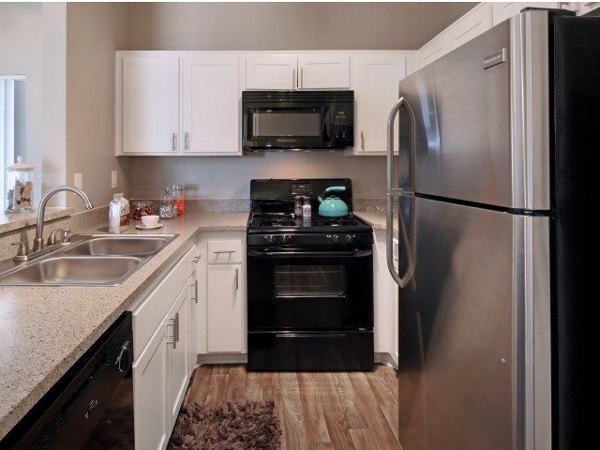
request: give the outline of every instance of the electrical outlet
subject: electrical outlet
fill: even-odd
[[[83,188],[83,178],[82,173],[75,173],[74,176],[74,186],[81,189]]]
[[[111,171],[111,188],[113,188],[113,189],[118,187],[118,174],[116,170],[112,170],[114,171]]]

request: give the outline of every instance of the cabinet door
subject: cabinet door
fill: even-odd
[[[189,153],[218,154],[239,154],[239,59],[233,56],[203,55],[183,58],[183,93],[182,97],[183,107],[183,144],[184,152]]]
[[[170,433],[171,428],[167,426],[167,375],[166,366],[167,362],[166,331],[166,326],[163,322],[159,327],[140,356],[133,365],[134,407],[135,446],[137,450],[161,450],[166,447]]]
[[[398,98],[398,82],[406,76],[406,57],[393,54],[378,54],[370,56],[362,56],[353,60],[353,77],[355,89],[356,114],[357,120],[355,127],[356,132],[355,141],[355,153],[383,154],[386,150],[387,142],[387,119],[390,111]]]
[[[481,3],[459,19],[446,30],[447,36],[448,52],[460,46],[486,31],[492,27],[492,6],[488,3]]]
[[[251,55],[246,58],[246,89],[263,89],[284,90],[295,89],[297,84],[297,57],[294,55],[281,54],[283,55]]]
[[[189,290],[185,287],[179,295],[175,303],[167,316],[167,346],[168,400],[168,419],[169,431],[174,426],[187,386],[189,378],[188,365],[189,323],[190,317],[189,310],[190,306],[189,301]]]
[[[208,272],[208,353],[243,352],[243,327],[242,318],[243,312],[241,299],[242,281],[241,265],[236,264],[232,265],[208,265]]]
[[[161,153],[170,153],[178,151],[178,128],[179,82],[178,78],[179,62],[177,57],[148,57],[130,56],[123,59],[122,95],[123,104],[122,121],[122,152],[128,154]]]
[[[442,33],[434,38],[418,50],[417,55],[417,60],[418,68],[421,68],[429,64],[444,55],[448,52],[448,48],[446,40],[446,34]]]
[[[189,280],[189,321],[188,344],[188,376],[192,373],[196,364],[200,348],[199,343],[199,327],[200,293],[199,267],[202,256],[199,246],[195,246],[193,250],[194,255],[191,264],[192,271]]]
[[[317,89],[344,88],[346,89],[350,87],[350,69],[349,56],[337,56],[334,54],[303,54],[298,57],[299,76],[298,85],[299,89]]]
[[[560,2],[494,2],[492,5],[493,27],[494,26],[507,19],[515,15],[519,14],[521,10],[528,7],[551,8],[560,8]]]

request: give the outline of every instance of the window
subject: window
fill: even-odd
[[[25,77],[20,75],[14,75],[4,76],[0,75],[0,184],[3,194],[0,200],[0,206],[4,211],[5,197],[5,167],[14,163],[17,155],[25,156],[25,99],[24,95],[25,85]]]

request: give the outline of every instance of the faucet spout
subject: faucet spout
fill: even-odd
[[[41,198],[37,214],[36,233],[34,243],[33,252],[43,249],[43,234],[44,218],[46,206],[50,198],[55,194],[62,191],[71,192],[80,197],[84,204],[86,209],[92,209],[93,205],[85,191],[77,187],[70,185],[64,185],[55,187],[47,191]]]

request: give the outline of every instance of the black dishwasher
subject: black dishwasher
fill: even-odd
[[[21,449],[87,449],[134,449],[134,443],[132,361],[133,357],[132,344],[132,322],[131,313],[125,312],[17,425],[0,443],[0,448]]]

